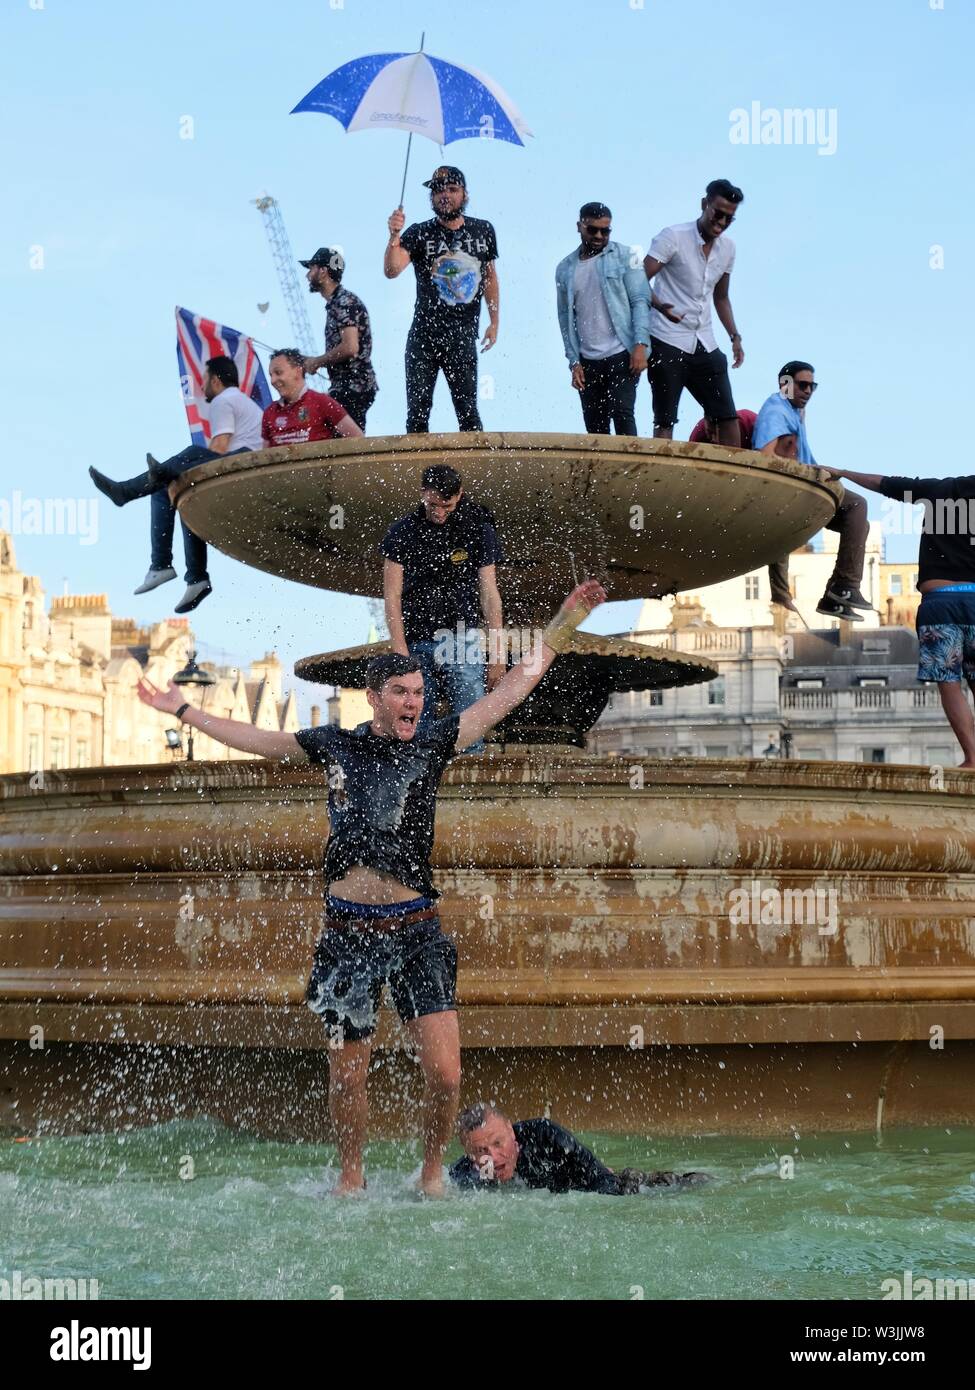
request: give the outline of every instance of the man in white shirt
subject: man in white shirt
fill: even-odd
[[[648,280],[652,281],[649,376],[653,400],[655,438],[672,438],[681,394],[686,386],[710,419],[717,422],[717,443],[740,448],[740,430],[729,379],[727,358],[717,345],[712,326],[711,301],[732,342],[734,368],[741,366],[744,356],[729,297],[729,281],[735,258],[735,244],[724,234],[744,196],[741,190],[722,178],[709,183],[701,203],[701,216],[695,221],[665,228],[654,238],[643,264]]]
[[[220,356],[207,360],[203,394],[210,405],[210,447],[191,446],[161,463],[147,452],[148,471],[129,480],[116,482],[92,467],[88,471],[95,485],[118,506],[151,495],[151,562],[146,578],[134,592],[141,595],[177,577],[171,561],[176,512],[168,493],[168,485],[185,471],[213,458],[262,448],[262,408],[239,389],[237,368],[230,357]],[[182,522],[187,589],[174,612],[184,615],[197,607],[213,590],[207,571],[207,546]]]

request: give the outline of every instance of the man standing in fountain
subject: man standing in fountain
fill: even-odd
[[[405,216],[401,206],[388,218],[389,239],[384,258],[384,275],[395,279],[412,261],[416,275],[417,297],[413,321],[406,343],[407,434],[428,432],[436,378],[441,370],[448,384],[460,431],[479,431],[483,428],[477,405],[477,342],[482,294],[486,298],[490,321],[480,345],[488,351],[496,342],[499,318],[499,286],[495,265],[498,252],[495,230],[490,222],[465,216],[468,195],[464,173],[454,166],[441,166],[424,186],[428,188],[435,217],[404,229]]]
[[[424,678],[424,705],[417,732],[425,733],[433,720],[438,698],[442,693],[457,715],[485,694],[485,658],[487,654],[487,689],[493,689],[504,674],[506,663],[502,645],[502,604],[495,567],[505,560],[491,514],[465,494],[461,475],[448,465],[431,465],[422,472],[419,508],[392,524],[379,546],[384,558],[383,587],[386,619],[393,651],[418,659]],[[482,611],[487,630],[487,652],[483,651],[480,621]],[[468,751],[481,752],[484,744],[477,743]]]
[[[337,1136],[342,1172],[334,1193],[347,1196],[364,1191],[363,1153],[368,1117],[366,1082],[382,987],[387,982],[396,1007],[414,1040],[425,1079],[423,1167],[417,1188],[430,1197],[443,1195],[443,1155],[450,1140],[457,1109],[460,1074],[459,1034],[455,1000],[456,948],[440,927],[430,867],[437,788],[448,760],[488,732],[527,697],[591,611],[607,598],[598,580],[577,585],[540,636],[542,646],[509,671],[492,691],[460,714],[436,722],[426,737],[416,731],[423,700],[423,677],[416,659],[389,652],[370,661],[365,678],[373,719],[351,730],[328,726],[285,733],[258,729],[241,721],[212,717],[189,705],[173,682],[163,693],[144,678],[137,689],[143,702],[238,750],[285,762],[315,762],[328,768],[329,836],[325,852],[326,920],[316,948],[305,1000],[330,1031],[329,1111]]]

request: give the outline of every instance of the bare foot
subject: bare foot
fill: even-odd
[[[419,1197],[434,1199],[441,1199],[447,1196],[443,1179],[442,1172],[429,1177],[420,1176],[415,1185],[415,1191]]]
[[[347,1178],[341,1177],[336,1185],[331,1191],[330,1195],[334,1197],[365,1198],[366,1194],[366,1179],[360,1175]]]
[[[975,761],[967,761],[967,760],[958,765],[958,770],[975,770]]]

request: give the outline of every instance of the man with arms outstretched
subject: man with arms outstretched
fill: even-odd
[[[457,715],[435,722],[426,736],[416,735],[423,700],[423,678],[416,659],[388,652],[372,660],[367,671],[367,696],[374,718],[351,731],[329,726],[289,733],[261,730],[240,721],[212,717],[189,705],[173,682],[165,693],[143,679],[138,688],[142,701],[241,751],[290,762],[316,762],[328,767],[330,832],[325,854],[326,914],[305,999],[342,1044],[330,1053],[329,1110],[337,1133],[341,1164],[337,1195],[359,1194],[365,1187],[362,1160],[367,1124],[366,1080],[382,987],[387,980],[398,1011],[415,1041],[425,1078],[423,1166],[418,1189],[429,1197],[443,1195],[442,1162],[456,1116],[460,1074],[459,1036],[455,1003],[456,950],[440,928],[430,868],[437,786],[449,759],[482,737],[525,699],[560,652],[566,650],[577,627],[607,596],[598,581],[590,580],[576,587],[541,634],[541,648],[510,670],[491,692]]]

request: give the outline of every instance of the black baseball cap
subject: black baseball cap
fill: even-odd
[[[423,186],[431,189],[444,186],[450,183],[454,183],[466,189],[466,180],[462,171],[455,166],[440,166],[434,172],[430,180],[425,181]]]
[[[310,259],[298,261],[306,269],[315,266],[321,266],[333,271],[343,272],[345,264],[343,256],[339,252],[325,247],[318,249]]]

